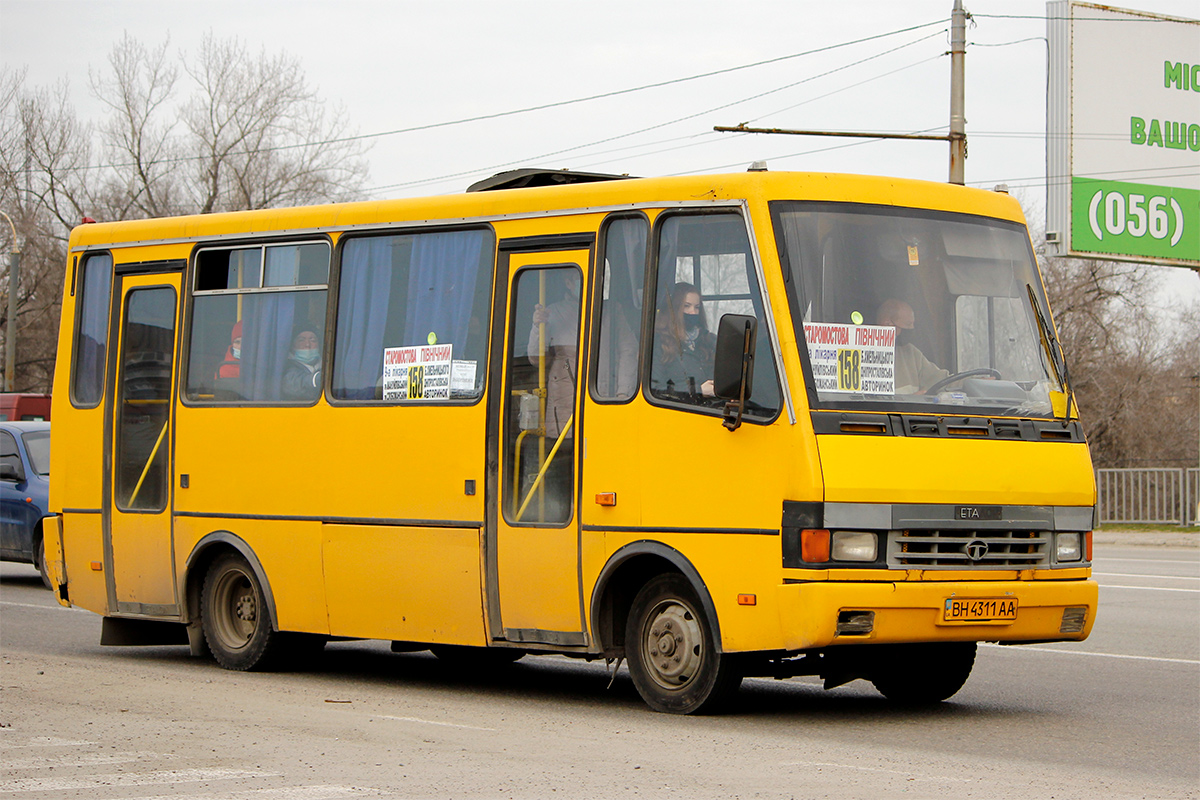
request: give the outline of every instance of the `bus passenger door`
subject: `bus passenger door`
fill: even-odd
[[[172,494],[171,463],[173,437],[171,427],[177,314],[179,305],[180,272],[122,275],[118,266],[114,298],[118,336],[114,369],[110,371],[109,396],[112,400],[105,456],[105,569],[109,613],[175,617],[180,613],[174,578],[171,509]]]
[[[494,640],[574,646],[586,644],[581,594],[578,513],[578,405],[582,286],[591,255],[592,236],[570,237],[576,248],[551,251],[505,250],[528,239],[500,242],[501,274],[507,278],[507,290],[498,290],[489,407],[487,592],[490,633]]]

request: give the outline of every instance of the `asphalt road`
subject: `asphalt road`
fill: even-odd
[[[622,669],[611,688],[604,666],[554,657],[527,658],[501,673],[454,672],[427,653],[392,654],[385,643],[335,643],[313,669],[302,673],[236,674],[188,656],[185,648],[100,648],[98,616],[56,606],[31,567],[0,565],[0,800],[195,798],[206,800],[339,800],[343,798],[476,797],[751,797],[1155,798],[1200,797],[1200,548],[1100,546],[1094,570],[1101,585],[1101,615],[1088,642],[1017,648],[982,646],[971,681],[951,701],[928,711],[894,709],[861,680],[825,693],[814,679],[746,681],[734,712],[719,717],[683,718],[648,712]]]

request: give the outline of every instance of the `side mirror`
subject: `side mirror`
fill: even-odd
[[[7,463],[0,463],[0,480],[21,482],[24,478],[22,472],[15,464]]]
[[[725,314],[719,322],[715,352],[714,375],[714,394],[726,400],[724,425],[731,431],[740,426],[746,402],[751,396],[758,321],[755,317],[746,315]]]

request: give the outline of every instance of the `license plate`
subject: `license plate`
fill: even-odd
[[[992,622],[1001,621],[1010,622],[1016,620],[1018,602],[1016,598],[947,598],[944,604],[944,622]]]

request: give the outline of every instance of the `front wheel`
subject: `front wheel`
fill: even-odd
[[[255,574],[247,561],[238,554],[226,553],[217,558],[208,569],[202,591],[201,606],[202,625],[206,641],[216,661],[226,669],[244,671],[264,668],[281,644],[280,634],[273,630],[263,591]]]
[[[882,645],[874,660],[869,681],[889,700],[904,705],[930,705],[942,702],[952,696],[962,688],[972,671],[977,649],[974,642],[961,643],[955,642],[906,645]]]
[[[737,690],[742,678],[731,658],[718,652],[713,630],[690,584],[682,575],[672,573],[658,576],[645,585],[634,598],[626,626],[625,649],[631,677],[641,697],[653,710],[670,713],[687,714],[715,711]]]

